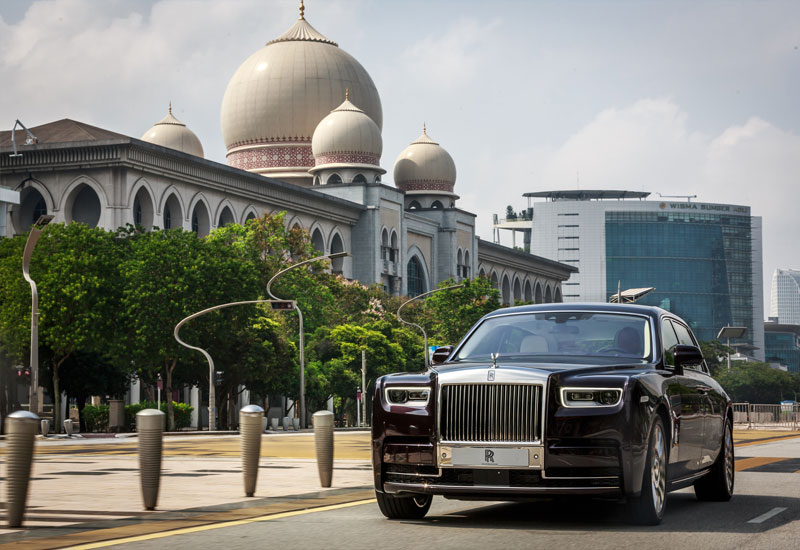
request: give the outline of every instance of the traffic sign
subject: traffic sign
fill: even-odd
[[[272,300],[269,302],[273,310],[294,310],[296,302],[292,300]]]

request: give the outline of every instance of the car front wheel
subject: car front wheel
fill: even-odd
[[[424,517],[428,511],[431,505],[432,499],[432,495],[418,495],[406,497],[400,497],[376,491],[376,496],[379,507],[384,516],[390,519],[420,519]]]
[[[650,433],[641,493],[639,497],[629,498],[628,507],[630,515],[634,523],[641,525],[658,525],[662,520],[665,508],[666,494],[666,466],[668,461],[666,440],[662,419],[657,416],[653,422]]]
[[[699,501],[729,501],[733,495],[735,470],[734,463],[734,450],[732,434],[732,426],[730,420],[726,418],[720,452],[710,472],[694,484],[695,494]]]

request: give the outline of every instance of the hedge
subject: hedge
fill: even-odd
[[[102,405],[86,405],[82,412],[82,416],[88,432],[104,432],[108,431],[109,415],[109,405]],[[189,426],[191,421],[191,413],[194,409],[190,404],[173,402],[173,406],[175,425],[175,430],[180,430]],[[125,427],[127,431],[135,431],[135,416],[139,411],[150,408],[155,409],[158,405],[154,402],[141,402],[139,403],[125,406]],[[167,415],[167,403],[162,401],[161,409]]]

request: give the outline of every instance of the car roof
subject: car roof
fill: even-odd
[[[520,313],[550,311],[573,311],[578,312],[585,311],[617,313],[633,313],[657,318],[670,313],[658,307],[630,304],[619,304],[601,303],[555,303],[507,307],[496,310],[486,315],[485,318],[516,313]]]

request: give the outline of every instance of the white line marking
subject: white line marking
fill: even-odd
[[[748,523],[758,524],[762,523],[771,518],[781,513],[788,508],[782,507],[777,507],[763,514],[748,521]]]

